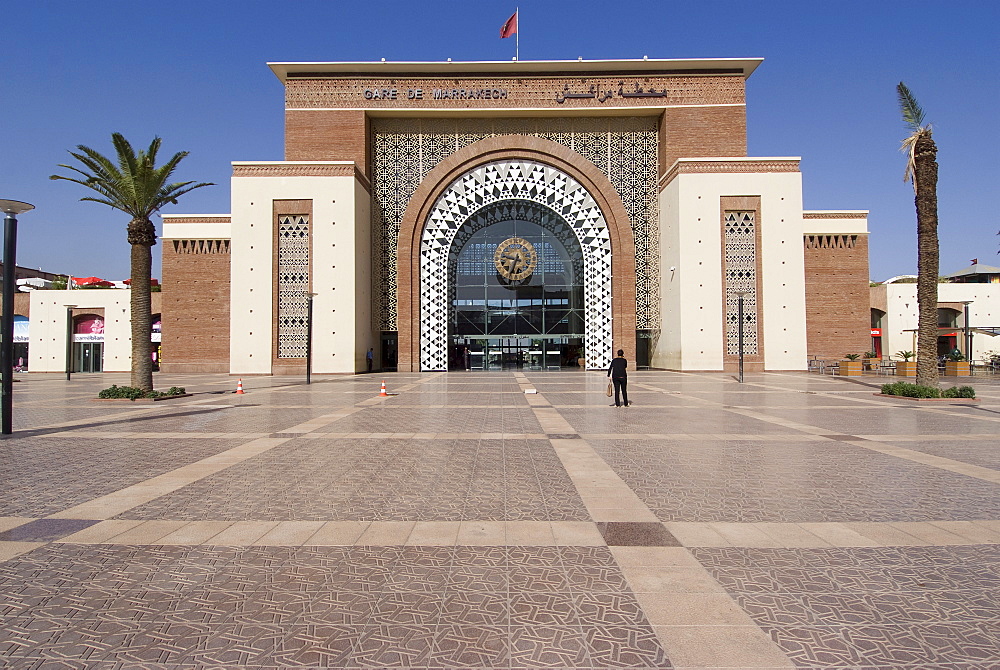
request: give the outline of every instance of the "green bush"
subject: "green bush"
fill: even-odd
[[[970,386],[961,386],[959,387],[953,387],[946,389],[942,392],[942,397],[947,398],[967,398],[972,399],[977,398],[974,389]]]
[[[98,398],[103,399],[128,399],[133,401],[140,398],[151,398],[168,397],[178,395],[184,395],[186,392],[183,387],[171,387],[167,392],[157,391],[153,391],[146,393],[137,387],[112,385],[112,386],[99,392]]]
[[[882,384],[881,394],[918,398],[976,398],[974,389],[970,386],[952,387],[943,391],[936,388],[903,382]]]
[[[126,399],[135,400],[144,397],[145,393],[137,387],[112,385],[112,386],[99,392],[98,397],[104,399]]]
[[[925,386],[903,382],[895,382],[882,385],[881,392],[886,395],[891,395],[918,398],[937,398],[941,397],[941,393],[939,389],[933,387]]]

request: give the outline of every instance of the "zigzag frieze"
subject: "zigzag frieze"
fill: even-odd
[[[830,212],[826,213],[806,212],[803,215],[803,219],[865,219],[868,217],[867,213],[861,212]]]
[[[357,168],[354,164],[331,165],[317,164],[306,165],[284,164],[266,165],[234,165],[232,177],[289,177],[312,176],[326,177],[333,176],[351,176],[356,178],[364,184],[367,189],[371,190],[367,179]]]
[[[681,161],[672,166],[660,181],[661,188],[672,181],[679,174],[734,173],[782,173],[799,171],[799,160],[775,161],[765,161]]]
[[[192,223],[196,224],[201,223],[231,223],[231,217],[227,216],[203,216],[195,217],[185,216],[181,217],[173,216],[168,216],[165,220],[166,223]]]

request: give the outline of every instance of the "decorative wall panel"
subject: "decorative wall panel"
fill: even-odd
[[[397,244],[400,223],[410,198],[427,173],[454,152],[482,139],[506,135],[527,135],[556,141],[590,161],[607,176],[619,194],[630,217],[636,248],[636,290],[637,329],[659,329],[659,238],[656,190],[657,180],[658,131],[656,117],[577,117],[524,119],[504,118],[372,119],[373,232],[376,255],[377,327],[382,330],[397,330],[396,307]]]
[[[533,161],[499,161],[482,165],[462,175],[445,190],[432,208],[422,233],[420,245],[420,362],[422,370],[446,370],[450,287],[448,267],[449,256],[459,230],[468,222],[477,220],[481,211],[494,208],[505,201],[529,201],[553,210],[566,222],[575,234],[583,253],[585,325],[584,347],[586,368],[608,367],[612,345],[612,303],[610,235],[603,215],[590,193],[578,182],[559,170]]]
[[[757,248],[756,219],[754,211],[726,211],[724,217],[724,253],[726,312],[726,355],[739,356],[739,331],[740,327],[738,297],[737,293],[744,292],[743,325],[744,355],[754,355],[758,354],[757,279]]]
[[[306,354],[307,336],[307,304],[309,288],[310,245],[309,236],[309,218],[302,215],[284,215],[278,217],[278,257],[277,358],[304,358]]]

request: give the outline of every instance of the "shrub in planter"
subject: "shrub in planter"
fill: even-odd
[[[941,397],[941,391],[935,387],[925,386],[903,382],[882,384],[881,393],[885,395],[892,395],[917,398],[937,398]]]
[[[973,399],[977,397],[974,390],[971,386],[962,386],[958,387],[951,387],[942,391],[941,397],[946,398],[966,398]]]
[[[918,398],[967,398],[972,399],[976,398],[974,389],[970,386],[952,387],[942,391],[934,387],[924,386],[902,382],[882,384],[881,394]]]
[[[184,395],[186,392],[183,387],[171,387],[167,392],[157,391],[152,391],[147,394],[137,387],[112,385],[112,386],[99,392],[98,398],[103,399],[128,399],[133,401],[142,398],[151,398],[166,397],[178,395]]]

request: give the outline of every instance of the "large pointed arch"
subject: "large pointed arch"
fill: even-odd
[[[434,281],[433,268],[422,261],[422,251],[433,251],[435,244],[423,245],[427,225],[440,231],[441,221],[463,219],[455,225],[456,230],[478,207],[472,206],[486,191],[482,188],[470,199],[458,194],[477,190],[475,180],[496,172],[487,165],[535,164],[539,166],[524,173],[519,167],[517,177],[509,182],[508,189],[517,187],[519,198],[539,189],[579,215],[578,240],[588,224],[601,220],[597,228],[604,231],[609,262],[607,279],[610,305],[602,304],[595,309],[610,309],[610,341],[605,334],[599,346],[607,351],[593,357],[588,354],[588,367],[595,367],[614,349],[621,348],[633,353],[635,346],[635,248],[629,217],[614,187],[594,165],[574,152],[553,141],[527,136],[501,136],[480,141],[452,154],[427,175],[412,197],[402,221],[398,243],[398,317],[399,371],[416,371],[421,369],[422,334],[421,323],[431,324],[440,318],[445,328],[448,305],[422,300],[422,280]],[[442,282],[446,281],[446,267],[439,269]],[[426,310],[441,310],[445,313],[432,314]]]

